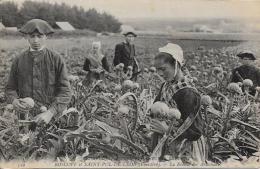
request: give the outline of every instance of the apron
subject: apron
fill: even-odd
[[[104,55],[101,55],[97,57],[95,56],[90,55],[92,56],[88,56],[87,58],[89,59],[90,63],[90,69],[97,69],[98,68],[103,69],[102,62],[102,58],[103,60]]]

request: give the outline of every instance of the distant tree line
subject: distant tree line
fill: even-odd
[[[5,26],[12,27],[20,27],[26,22],[31,19],[36,18],[46,20],[49,24],[55,28],[58,26],[54,23],[57,21],[66,21],[71,23],[75,28],[80,29],[89,29],[98,32],[119,32],[121,24],[115,17],[105,12],[100,14],[96,9],[92,9],[86,10],[81,7],[75,6],[69,6],[64,3],[60,4],[53,4],[45,2],[24,1],[21,7],[19,8],[17,3],[6,1],[0,1],[0,20]]]

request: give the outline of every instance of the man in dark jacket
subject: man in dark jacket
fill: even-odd
[[[126,32],[125,34],[124,32],[125,40],[125,41],[116,45],[115,50],[115,54],[113,62],[114,66],[119,65],[117,64],[123,63],[124,65],[124,72],[126,72],[128,66],[132,66],[133,68],[133,73],[139,72],[138,71],[138,65],[137,61],[135,57],[136,56],[135,49],[135,45],[133,44],[134,40],[134,39],[137,35],[133,32]]]
[[[47,36],[48,35],[54,32],[47,22],[39,19],[32,19],[25,24],[19,31],[25,35],[29,45],[28,49],[23,52],[13,60],[8,80],[5,91],[8,103],[13,105],[16,110],[21,111],[26,109],[22,99],[26,97],[29,97],[33,99],[35,103],[35,109],[30,112],[30,115],[34,117],[37,122],[42,122],[49,123],[54,116],[61,113],[66,107],[70,101],[71,97],[71,90],[68,78],[66,66],[61,56],[45,47]],[[46,107],[46,111],[38,111],[42,105]]]
[[[250,90],[250,94],[255,94],[255,88],[256,86],[260,86],[260,69],[254,66],[253,64],[256,59],[256,58],[252,52],[248,51],[245,51],[238,54],[236,56],[240,58],[240,62],[243,64],[232,71],[231,80],[231,82],[241,82],[245,79],[249,79],[252,80],[253,84],[253,86]]]

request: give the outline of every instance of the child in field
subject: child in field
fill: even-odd
[[[47,38],[48,35],[53,33],[52,29],[46,21],[38,19],[32,19],[25,24],[19,31],[25,35],[30,47],[18,56],[19,57],[14,58],[5,91],[8,103],[13,105],[15,109],[23,111],[26,108],[22,101],[22,98],[29,97],[33,99],[36,104],[35,109],[31,113],[32,116],[38,115],[35,119],[38,122],[42,122],[49,123],[53,116],[62,112],[70,101],[71,97],[71,90],[66,68],[66,66],[61,56],[45,47]],[[40,113],[40,107],[43,106],[47,107],[46,111]]]
[[[155,100],[164,102],[171,108],[178,108],[181,114],[181,122],[179,129],[181,134],[177,135],[173,134],[172,138],[177,138],[170,145],[164,145],[161,159],[166,154],[170,154],[174,158],[180,158],[184,161],[188,161],[192,159],[200,164],[205,161],[204,153],[205,149],[202,133],[202,120],[200,112],[200,96],[194,85],[191,80],[186,78],[180,68],[183,66],[183,52],[180,46],[170,43],[165,46],[159,49],[159,54],[155,58],[155,66],[157,70],[159,75],[163,77],[165,81],[162,86]],[[153,147],[157,146],[158,140],[163,136],[158,133],[154,133],[153,138]],[[167,130],[165,127],[165,132]]]

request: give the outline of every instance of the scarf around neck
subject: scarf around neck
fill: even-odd
[[[178,81],[174,81],[166,82],[164,83],[161,92],[161,100],[162,100],[168,103],[172,107],[177,107],[177,106],[174,100],[173,101],[173,96],[180,90],[186,88],[191,88],[196,90],[197,91],[194,84],[191,80],[186,77],[184,77],[184,78]]]

